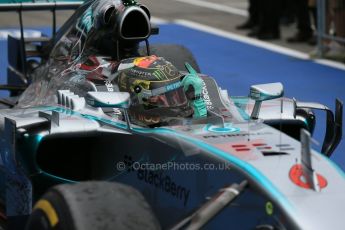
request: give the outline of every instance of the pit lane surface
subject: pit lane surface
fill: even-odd
[[[200,2],[202,0],[196,0],[185,2],[178,0],[144,0],[140,2],[149,6],[156,22],[160,22],[161,34],[150,39],[152,43],[175,43],[182,44],[192,50],[196,57],[203,72],[215,77],[221,87],[229,90],[230,95],[247,95],[251,84],[274,82],[280,81],[284,84],[286,96],[293,97],[303,101],[314,101],[323,103],[334,109],[334,99],[337,97],[345,101],[345,66],[341,64],[325,63],[320,64],[307,59],[307,53],[313,48],[306,45],[290,45],[282,40],[271,43],[265,43],[245,37],[243,32],[235,31],[235,25],[242,23],[245,19],[246,1],[234,0],[216,0]],[[26,26],[49,33],[47,26],[50,22],[50,15],[40,13],[25,13],[24,20]],[[0,44],[1,53],[0,62],[0,78],[2,84],[6,81],[7,51],[6,41],[2,40]],[[17,26],[17,17],[15,13],[9,14],[0,14],[0,27],[5,28]],[[341,143],[332,158],[345,170],[345,144]],[[323,114],[317,112],[317,127],[315,136],[322,144],[323,132],[325,125]],[[295,32],[294,27],[290,28],[283,28],[283,39]],[[59,13],[58,21],[60,25],[71,12]],[[0,96],[5,96],[2,91]],[[320,145],[315,147],[320,150]],[[3,28],[0,33],[4,33]]]

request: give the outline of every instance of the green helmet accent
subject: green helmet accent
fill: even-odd
[[[206,117],[207,116],[207,112],[206,105],[202,97],[203,80],[198,76],[197,72],[193,69],[191,65],[185,62],[185,66],[189,73],[183,78],[182,83],[184,91],[186,94],[189,101],[190,106],[193,108],[194,112],[193,117],[196,118]]]

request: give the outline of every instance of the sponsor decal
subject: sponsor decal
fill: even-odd
[[[146,167],[139,167],[136,171],[133,166],[136,163],[140,163],[134,161],[131,156],[125,155],[124,160],[128,172],[135,172],[138,180],[150,185],[163,192],[183,202],[184,206],[186,206],[188,202],[190,194],[190,190],[174,181],[174,178],[168,175],[164,174],[162,170],[156,170],[150,169]]]
[[[154,55],[151,56],[143,57],[142,57],[134,59],[134,65],[142,68],[147,68],[158,59],[158,57]]]
[[[109,92],[113,92],[114,91],[113,84],[112,85],[111,81],[107,80],[105,80],[105,85],[108,91]]]
[[[240,131],[240,129],[235,127],[233,127],[231,123],[224,123],[224,127],[221,127],[209,124],[206,126],[204,128],[205,131],[213,132],[218,133],[235,133]]]
[[[175,83],[174,83],[166,86],[166,90],[167,92],[170,91],[174,90],[181,87],[181,82],[180,81]]]
[[[178,72],[176,68],[175,69],[173,65],[165,64],[167,65],[162,66],[162,68],[161,68],[165,74],[166,74],[171,77],[176,77],[178,76]]]
[[[152,74],[151,72],[147,72],[135,69],[131,69],[129,70],[131,74],[132,75],[128,75],[129,77],[131,76],[135,76],[135,77],[139,76],[149,78],[153,75]]]
[[[224,138],[235,137],[239,137],[256,136],[267,135],[271,135],[274,133],[268,132],[255,132],[257,133],[251,132],[250,134],[247,132],[243,132],[241,133],[235,133],[225,134],[211,135],[207,135],[201,136],[205,139],[214,138]]]
[[[109,93],[110,92],[114,92],[114,87],[110,80],[105,80],[105,85]],[[113,112],[113,115],[117,116],[117,117],[121,115],[122,115],[121,110],[118,108],[112,108]]]
[[[208,90],[206,86],[206,84],[203,80],[202,95],[202,96],[207,108],[207,110],[213,110],[214,108],[213,104],[210,98]]]
[[[296,164],[290,169],[289,176],[291,181],[298,186],[302,188],[309,189],[311,189],[311,187],[304,177],[303,172],[302,165],[300,164]],[[327,181],[322,175],[318,174],[316,174],[317,176],[318,184],[321,190],[322,189],[326,187],[327,187],[328,182]]]
[[[262,151],[258,148],[264,147],[268,147],[268,149],[271,149],[271,147],[264,144],[262,140],[258,139],[253,139],[249,141],[248,140],[244,141],[244,140],[234,142],[232,141],[227,141],[223,143],[219,143],[215,144],[216,147],[226,152],[228,152],[237,157],[244,160],[251,161],[257,160],[260,159],[259,155],[258,155],[256,150]]]
[[[273,148],[265,143],[264,143],[260,140],[252,140],[254,141],[241,142],[233,144],[230,146],[233,148],[237,151],[239,152],[244,151],[249,151],[251,149],[255,148],[259,150],[270,150]]]
[[[137,172],[137,178],[142,181],[153,186],[162,191],[170,195],[183,202],[183,203],[185,207],[187,203],[189,198],[190,192],[190,190],[180,185],[173,181],[173,180],[170,176],[166,175],[165,175],[161,172],[145,169],[139,169]]]
[[[265,208],[267,215],[273,215],[274,211],[274,207],[272,203],[271,202],[267,202],[265,206]]]
[[[159,70],[155,70],[152,75],[158,80],[162,80],[167,79],[166,75],[165,74],[162,70],[158,69]]]

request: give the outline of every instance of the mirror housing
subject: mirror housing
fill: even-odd
[[[256,101],[262,101],[269,100],[282,97],[284,93],[282,83],[278,82],[279,83],[274,83],[255,85],[251,86],[250,91],[250,98]]]
[[[250,94],[249,97],[254,100],[255,100],[255,103],[251,116],[252,119],[258,119],[262,101],[270,100],[282,97],[284,93],[283,87],[282,83],[278,82],[279,83],[274,83],[255,85],[251,86],[250,90]]]
[[[93,107],[104,107],[117,108],[128,109],[130,105],[130,94],[127,92],[94,92],[92,91],[87,93],[86,100],[87,104]]]

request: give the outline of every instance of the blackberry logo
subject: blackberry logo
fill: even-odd
[[[122,163],[126,166],[122,169],[130,173],[131,172],[135,172],[138,180],[150,185],[163,192],[168,194],[176,199],[182,201],[184,206],[186,206],[188,202],[190,195],[190,189],[187,188],[175,182],[173,177],[172,177],[163,173],[165,172],[161,170],[155,170],[145,167],[146,163],[141,163],[133,160],[132,156],[124,155],[124,159]]]

